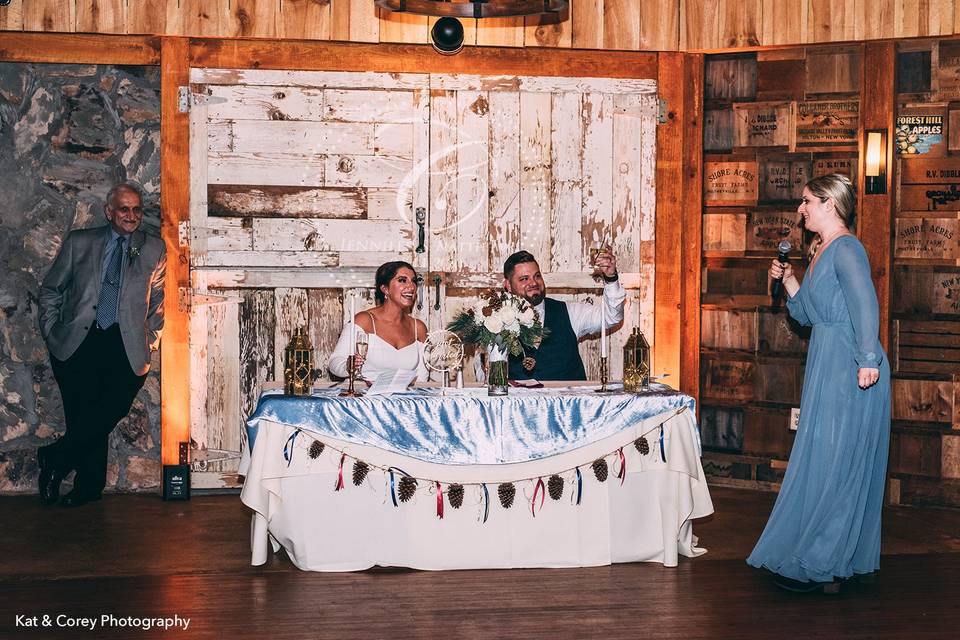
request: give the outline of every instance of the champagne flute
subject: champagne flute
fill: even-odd
[[[358,334],[356,338],[355,347],[355,354],[361,359],[365,359],[368,351],[368,340],[367,336]],[[358,376],[362,368],[362,362],[356,366],[355,374]]]
[[[609,252],[611,248],[608,242],[606,233],[605,233],[600,240],[592,244],[589,249],[590,260],[590,264],[593,268],[592,276],[594,280],[598,282],[602,280],[602,273],[597,267],[596,261],[601,253]]]

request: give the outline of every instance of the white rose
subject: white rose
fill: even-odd
[[[483,324],[488,331],[495,334],[503,330],[503,320],[499,313],[494,313],[484,319]]]
[[[513,317],[508,321],[504,323],[504,329],[510,332],[515,334],[519,334],[520,330],[520,324],[517,318]]]
[[[520,323],[528,327],[533,325],[535,318],[535,312],[533,308],[529,307],[519,314],[519,319]]]

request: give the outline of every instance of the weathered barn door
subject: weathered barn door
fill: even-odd
[[[502,265],[507,256],[522,248],[536,255],[551,296],[567,301],[599,301],[600,285],[590,278],[589,249],[605,238],[612,244],[628,294],[624,324],[611,338],[610,370],[618,375],[622,368],[622,344],[634,326],[640,326],[649,339],[653,337],[655,162],[657,103],[654,81],[581,78],[453,76],[433,75],[430,82],[430,271],[431,287],[440,276],[441,310],[433,319],[437,327],[490,291],[502,287]],[[580,346],[588,377],[599,378],[598,339],[587,339]],[[468,380],[474,371],[469,362],[466,369]]]
[[[335,344],[352,296],[358,310],[371,306],[372,281],[377,265],[400,258],[425,268],[426,252],[416,253],[415,207],[427,207],[428,81],[427,75],[211,70],[192,70],[190,255],[193,290],[191,310],[191,433],[195,487],[229,486],[235,484],[245,417],[254,410],[263,381],[282,380],[282,353],[295,327],[307,326],[319,368],[323,368]]]
[[[296,326],[307,326],[319,368],[324,368],[354,296],[357,310],[372,305],[373,271],[386,260],[407,259],[425,276],[417,314],[433,329],[443,326],[455,313],[501,283],[502,261],[521,247],[537,254],[552,295],[561,299],[594,300],[601,289],[589,276],[589,248],[606,234],[612,242],[628,292],[626,321],[611,342],[611,371],[620,372],[620,344],[634,325],[653,338],[653,245],[656,100],[653,80],[626,80],[196,69],[191,73],[191,217],[187,235],[191,258],[191,396],[194,487],[235,485],[245,416],[252,412],[264,381],[282,379],[282,352]],[[589,376],[597,376],[596,339],[580,344]]]

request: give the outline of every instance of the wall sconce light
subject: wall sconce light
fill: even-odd
[[[886,194],[886,142],[887,132],[883,129],[865,131],[866,139],[865,178],[865,193],[869,195]]]

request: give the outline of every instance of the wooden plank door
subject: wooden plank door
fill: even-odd
[[[606,234],[612,241],[623,281],[628,291],[624,324],[611,337],[610,362],[612,377],[622,372],[622,344],[634,326],[640,326],[649,340],[653,340],[655,144],[657,105],[653,81],[571,78],[496,77],[432,75],[431,80],[430,135],[430,284],[439,275],[442,279],[441,308],[432,323],[438,327],[491,291],[502,287],[502,263],[508,255],[523,248],[537,256],[550,295],[563,301],[598,302],[601,286],[590,278],[589,248]],[[599,377],[599,342],[595,336],[582,340],[580,348],[589,378]],[[466,378],[472,379],[474,366],[470,360],[465,368]]]
[[[306,326],[314,348],[317,369],[323,373],[354,297],[357,310],[372,306],[373,273],[381,263],[402,258],[425,270],[427,251],[417,252],[416,209],[428,207],[429,83],[426,75],[194,69],[191,73],[191,176],[190,255],[193,292],[191,299],[191,431],[194,486],[199,488],[233,486],[244,436],[244,419],[253,412],[264,382],[282,381],[283,351],[296,327]]]

